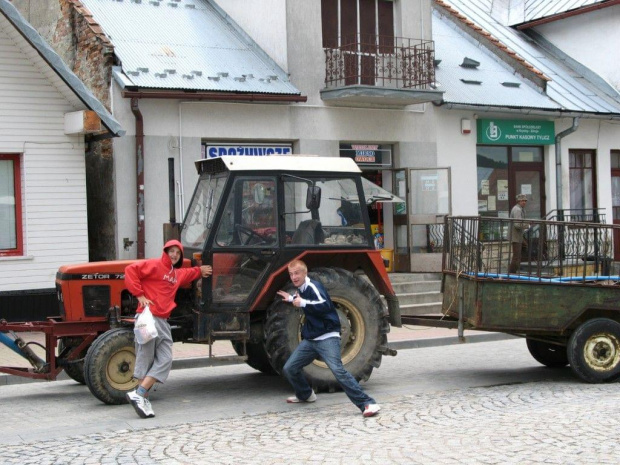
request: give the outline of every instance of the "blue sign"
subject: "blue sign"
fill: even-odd
[[[252,156],[281,155],[292,154],[292,147],[289,145],[247,145],[243,144],[229,145],[207,145],[202,158],[215,158],[226,155],[243,156]]]

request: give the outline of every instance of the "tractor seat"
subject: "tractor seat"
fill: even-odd
[[[325,237],[320,221],[312,219],[302,221],[293,235],[291,242],[292,244],[307,245],[315,245],[324,243]]]

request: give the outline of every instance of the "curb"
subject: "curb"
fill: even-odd
[[[469,336],[465,336],[463,341],[459,340],[458,336],[454,336],[416,340],[408,340],[396,341],[388,344],[388,348],[398,350],[437,347],[467,343],[489,342],[513,339],[518,337],[502,333],[486,333]],[[172,369],[185,369],[209,367],[214,366],[213,361],[207,357],[196,357],[173,360]],[[14,375],[4,374],[0,374],[0,386],[32,383],[49,382],[45,380],[38,380]],[[63,371],[58,375],[57,380],[70,380],[71,378]],[[218,362],[217,366],[240,364],[238,361],[231,361],[227,363]]]

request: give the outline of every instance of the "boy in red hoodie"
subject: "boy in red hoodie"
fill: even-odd
[[[207,265],[188,268],[181,268],[183,261],[183,246],[178,240],[172,240],[165,243],[161,258],[138,261],[125,268],[125,282],[127,289],[139,300],[138,314],[148,305],[154,318],[158,336],[145,344],[136,344],[136,359],[133,376],[141,382],[138,388],[126,394],[127,399],[141,418],[155,417],[148,396],[149,390],[157,382],[164,383],[168,376],[172,365],[172,351],[173,343],[170,326],[167,321],[176,304],[174,300],[178,289],[201,277],[205,278],[212,275],[212,267]]]

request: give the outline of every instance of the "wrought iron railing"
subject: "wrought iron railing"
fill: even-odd
[[[516,220],[500,218],[470,217],[448,217],[446,221],[443,270],[466,274],[476,277],[503,279],[549,280],[561,282],[571,282],[575,280],[590,281],[600,279],[608,279],[613,270],[613,236],[620,231],[620,226],[599,223],[535,220],[527,220],[527,229],[519,245],[521,258],[517,265],[516,271],[509,271],[514,251],[510,236],[510,232]]]
[[[587,209],[567,209],[553,210],[547,214],[545,219],[553,221],[570,221],[583,222],[602,223],[606,223],[606,216],[604,208],[591,208]]]
[[[325,48],[326,60],[326,72],[325,83],[328,88],[356,85],[367,85],[380,87],[404,89],[425,89],[435,81],[434,60],[434,42],[429,40],[414,39],[399,37],[357,34],[353,36],[344,36],[339,38],[338,42],[340,46],[332,48]]]

